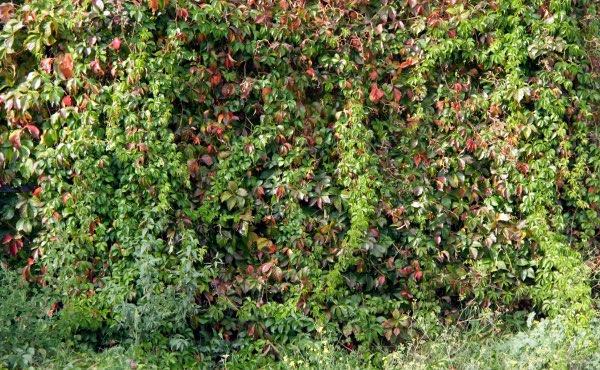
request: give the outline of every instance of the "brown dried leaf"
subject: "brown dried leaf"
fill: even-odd
[[[61,72],[66,79],[73,78],[73,61],[70,53],[67,53],[60,57],[59,66],[59,68]]]
[[[43,58],[40,64],[40,68],[47,73],[50,74],[52,73],[52,69],[54,58],[45,58],[44,60]]]

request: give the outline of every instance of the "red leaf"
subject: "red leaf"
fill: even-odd
[[[209,79],[209,81],[211,85],[213,88],[220,84],[222,80],[222,76],[220,71],[218,69]]]
[[[72,78],[73,76],[73,61],[70,53],[66,53],[60,58],[59,67],[60,70],[63,75],[66,79]]]
[[[88,230],[89,234],[94,235],[95,235],[95,231],[96,227],[97,226],[95,222],[91,222],[89,225]]]
[[[439,21],[440,23],[440,18],[436,15],[432,15],[428,18],[427,22],[429,26],[433,28]]]
[[[29,124],[25,126],[34,138],[38,139],[39,137],[40,132],[39,129],[35,126],[31,124]]]
[[[25,266],[22,271],[22,276],[24,280],[28,281],[33,278],[32,277],[30,270],[30,266],[28,265],[29,266]]]
[[[413,156],[413,160],[415,164],[415,166],[417,166],[418,167],[421,162],[422,159],[420,154],[415,154],[414,158]]]
[[[254,146],[250,143],[246,143],[244,146],[244,152],[248,154],[252,154],[254,151]]]
[[[306,70],[306,73],[311,76],[314,77],[316,74],[313,68],[310,68]]]
[[[14,6],[11,4],[5,3],[0,5],[0,21],[5,24],[10,20],[13,14]]]
[[[66,95],[68,96],[63,97],[62,102],[63,106],[68,107],[72,106],[72,99],[70,95]]]
[[[462,85],[460,83],[456,83],[454,84],[454,88],[457,92],[461,92],[462,90]]]
[[[223,85],[221,89],[221,92],[225,98],[235,93],[235,89],[234,85],[230,83],[227,83]]]
[[[414,296],[408,292],[406,291],[401,291],[401,295],[402,295],[408,298],[413,298]]]
[[[198,161],[192,159],[187,162],[187,169],[190,174],[195,174],[200,168]]]
[[[213,160],[211,156],[205,154],[205,155],[202,156],[201,159],[207,166],[211,166],[213,164]]]
[[[378,103],[380,99],[384,96],[384,93],[378,88],[376,84],[373,84],[371,87],[371,91],[369,97],[372,103]]]
[[[155,14],[158,9],[158,0],[150,0],[148,5],[149,7],[152,11]]]
[[[405,278],[411,275],[413,271],[413,268],[410,266],[406,266],[406,267],[399,269],[399,273]]]
[[[228,53],[225,59],[225,65],[227,69],[230,69],[234,67],[236,62],[231,55],[231,54]]]
[[[47,312],[48,316],[50,316],[51,317],[55,311],[56,311],[58,307],[57,303],[53,303],[52,308]]]
[[[456,37],[456,31],[454,30],[449,30],[449,36],[452,40],[453,39]]]
[[[398,65],[398,68],[401,70],[416,64],[417,62],[417,60],[409,58],[409,59],[406,60]]]
[[[121,40],[119,38],[115,37],[111,43],[109,45],[114,48],[114,49],[118,51],[120,48],[121,44]]]
[[[39,195],[41,192],[42,188],[41,187],[37,187],[39,188],[36,188],[34,192],[31,194],[35,197],[39,196]]]
[[[10,134],[9,139],[13,146],[15,150],[19,150],[19,149],[21,146],[21,130],[15,130]]]
[[[40,66],[42,70],[49,74],[52,73],[52,67],[54,59],[55,58],[46,58],[41,61]]]
[[[97,60],[93,60],[95,61],[90,62],[90,66],[93,72],[100,75],[104,74],[104,71]]]
[[[262,267],[261,270],[263,274],[266,273],[272,268],[273,264],[272,262],[267,262],[269,263],[265,263]]]
[[[277,201],[279,202],[281,198],[285,196],[286,192],[286,191],[285,187],[281,186],[280,186],[276,189],[275,193]]]
[[[402,98],[402,94],[400,90],[394,87],[393,92],[395,102],[399,102],[401,99]]]
[[[266,20],[266,16],[264,15],[260,15],[256,18],[255,23],[258,24],[262,23]]]
[[[2,243],[3,245],[8,244],[12,239],[13,241],[14,236],[10,234],[8,234],[2,239]]]
[[[417,271],[416,273],[415,271],[414,277],[415,275],[415,280],[418,281],[420,281],[422,277],[422,271]]]
[[[189,14],[187,9],[183,8],[179,8],[177,11],[176,17],[180,19],[182,19],[187,20]]]
[[[271,88],[265,87],[267,88],[263,88],[262,92],[262,96],[264,100],[265,98],[265,97],[271,94],[272,90]]]

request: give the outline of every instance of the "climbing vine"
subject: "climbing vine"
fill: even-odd
[[[524,310],[546,315],[566,314],[575,326],[585,324],[591,313],[589,270],[581,256],[598,247],[598,215],[600,150],[598,144],[599,65],[592,47],[597,8],[590,1],[364,1],[191,1],[51,0],[1,4],[0,160],[2,264],[21,271],[24,279],[62,294],[55,310],[78,318],[80,332],[91,333],[98,347],[115,340],[169,345],[181,349],[195,347],[207,359],[235,350],[250,357],[257,353],[277,355],[278,345],[325,336],[350,349],[360,345],[390,345],[437,330],[440,323],[457,321],[463,311],[490,309],[510,315]]]

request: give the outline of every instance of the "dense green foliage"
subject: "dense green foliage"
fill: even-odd
[[[33,186],[34,192],[1,193],[2,221],[0,262],[50,297],[52,314],[60,317],[57,330],[95,349],[130,345],[150,351],[164,347],[195,361],[216,362],[233,353],[238,363],[282,357],[285,349],[319,340],[337,343],[350,351],[358,347],[392,349],[405,341],[441,332],[442,326],[491,311],[516,324],[530,312],[540,316],[564,317],[567,332],[587,325],[593,315],[589,265],[597,268],[600,197],[598,113],[600,98],[597,9],[590,1],[363,1],[190,1],[50,0],[1,5],[0,180],[3,189]]]
[[[297,343],[282,348],[278,361],[272,358],[263,359],[262,369],[312,369],[316,368],[332,370],[375,369],[452,369],[595,369],[600,362],[600,316],[593,319],[589,328],[569,333],[563,317],[558,316],[551,320],[545,319],[535,323],[531,313],[518,334],[508,333],[501,329],[504,325],[489,310],[474,321],[466,318],[457,326],[450,326],[434,339],[425,337],[401,345],[392,353],[378,353],[365,349],[349,352],[325,340]],[[117,345],[99,352],[82,344],[80,336],[71,337],[69,320],[65,318],[47,317],[45,308],[49,306],[52,298],[41,292],[30,294],[24,282],[14,273],[0,268],[0,297],[5,303],[0,313],[0,360],[10,368],[21,367],[48,369],[122,369],[134,367],[141,369],[159,369],[185,366],[189,368],[205,368],[192,353],[176,351],[160,347],[149,350],[139,346]],[[255,368],[255,363],[250,364],[236,353],[223,355],[217,364],[224,368]]]

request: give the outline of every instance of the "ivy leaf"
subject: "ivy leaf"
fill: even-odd
[[[68,107],[72,106],[72,99],[70,95],[67,95],[63,97],[62,101],[62,105],[66,107]]]
[[[177,11],[177,18],[187,20],[189,15],[188,10],[184,8],[178,8]]]
[[[15,150],[19,150],[19,149],[21,146],[21,136],[22,130],[19,129],[12,132],[9,137],[9,140],[12,144]]]
[[[371,91],[369,97],[370,101],[375,104],[379,102],[379,101],[384,95],[383,91],[382,91],[378,88],[376,84],[373,84],[371,87]]]
[[[22,271],[22,276],[23,280],[28,281],[33,280],[33,277],[30,270],[30,265],[28,265],[24,267]]]
[[[60,57],[59,63],[59,67],[60,71],[65,78],[68,79],[73,78],[73,60],[70,53],[67,53]]]
[[[40,64],[40,68],[45,72],[49,74],[51,74],[52,70],[52,66],[53,64],[54,58],[43,58]]]
[[[261,271],[264,275],[266,273],[272,268],[273,264],[272,262],[267,262],[269,263],[266,263],[262,266]]]
[[[148,5],[150,9],[151,9],[153,13],[156,13],[158,9],[158,0],[149,0],[149,4]]]
[[[110,46],[116,50],[118,51],[120,48],[121,44],[121,40],[117,37],[115,37],[111,43],[108,45]]]
[[[14,7],[13,5],[8,3],[5,3],[0,5],[0,21],[5,24],[7,24],[11,18],[13,11]]]
[[[393,91],[394,98],[395,102],[400,102],[400,101],[402,97],[402,93],[398,88],[394,88]]]
[[[272,89],[268,87],[262,89],[262,98],[264,99],[269,95],[272,93]]]
[[[4,245],[9,243],[9,242],[13,240],[13,235],[11,234],[7,234],[2,240],[2,244]]]
[[[30,233],[32,229],[32,225],[27,219],[23,218],[22,218],[18,220],[15,226],[16,229],[20,231],[22,231],[26,233]]]
[[[452,174],[448,179],[450,186],[454,188],[457,188],[459,184],[459,180],[456,174]]]
[[[423,275],[422,271],[416,271],[414,275],[414,277],[416,281],[420,281],[422,279],[422,275]]]
[[[285,196],[286,192],[286,190],[284,186],[280,186],[278,187],[277,187],[275,192],[276,198],[278,202],[282,199],[281,198]]]
[[[95,61],[90,62],[90,67],[95,74],[103,75],[104,74],[104,70],[102,68],[100,64],[97,60],[93,60]]]
[[[206,154],[201,157],[202,162],[204,162],[207,166],[211,166],[213,164],[213,160],[211,156]]]
[[[398,69],[402,70],[416,64],[417,62],[417,60],[410,58],[408,58],[403,62],[398,65]]]
[[[38,139],[39,137],[40,132],[39,129],[35,126],[31,124],[29,124],[25,126],[34,138]]]

